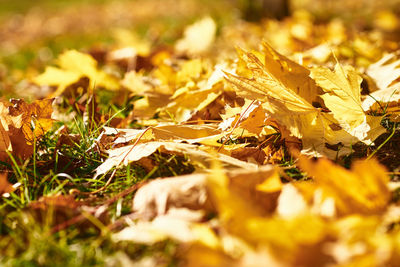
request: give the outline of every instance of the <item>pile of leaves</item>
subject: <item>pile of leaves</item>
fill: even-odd
[[[84,51],[66,50],[41,72],[31,72],[19,86],[42,97],[28,103],[22,99],[2,99],[0,103],[0,192],[2,201],[0,215],[0,261],[12,265],[33,262],[38,265],[47,265],[52,254],[65,265],[158,265],[179,264],[192,266],[395,266],[400,259],[399,160],[400,63],[398,39],[400,20],[389,11],[379,13],[368,27],[347,27],[345,20],[335,19],[317,23],[311,14],[301,10],[282,21],[266,20],[257,25],[237,20],[227,25],[218,25],[212,17],[204,17],[185,27],[180,37],[171,45],[157,43],[126,29],[117,29],[115,44],[104,49],[93,47]],[[34,247],[41,242],[49,243],[40,250]]]

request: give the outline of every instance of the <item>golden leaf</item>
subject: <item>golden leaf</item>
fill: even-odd
[[[276,56],[281,61],[280,66],[288,71],[285,75],[283,80],[282,74],[275,76],[270,73],[254,54],[243,52],[239,56],[246,62],[248,67],[253,73],[253,78],[243,78],[232,74],[226,73],[227,79],[234,87],[239,95],[252,99],[256,99],[263,102],[264,109],[280,124],[286,127],[293,136],[302,139],[303,145],[303,152],[317,156],[326,155],[332,158],[349,152],[349,146],[358,140],[342,129],[337,129],[331,126],[338,123],[331,114],[323,112],[319,108],[315,108],[307,99],[317,99],[309,96],[310,87],[315,86],[309,76],[309,72],[300,66],[298,72],[293,72],[289,66],[297,66],[288,59],[284,60],[283,56]],[[335,151],[327,147],[325,143],[333,145],[340,143],[345,146],[341,150]],[[295,83],[285,81],[288,79],[294,80],[298,79],[304,82],[297,87]]]
[[[301,169],[314,178],[316,184],[315,188],[321,188],[325,198],[330,197],[334,198],[338,214],[342,215],[346,215],[354,213],[365,214],[378,214],[384,211],[386,208],[391,196],[388,186],[389,179],[384,168],[376,160],[369,160],[359,161],[354,163],[351,170],[347,170],[340,166],[336,165],[327,159],[320,159],[315,162],[305,157],[300,157],[298,163]]]
[[[260,106],[258,106],[258,107],[251,111],[247,118],[240,123],[240,127],[245,129],[252,133],[259,135],[263,129],[265,125],[266,115],[264,109]]]
[[[93,90],[97,85],[112,90],[118,89],[118,82],[111,76],[97,69],[97,62],[90,55],[79,52],[75,50],[69,50],[60,55],[57,62],[60,68],[52,67],[47,67],[44,73],[34,78],[34,82],[40,85],[58,86],[57,90],[51,96],[58,96],[62,94],[66,88],[68,86],[79,81],[80,78],[84,77],[88,77],[90,80],[89,90]]]
[[[281,191],[283,185],[282,184],[280,177],[279,172],[276,171],[274,174],[266,178],[264,182],[256,186],[256,189],[259,191],[270,193],[271,192],[276,192]]]
[[[210,188],[210,193],[217,208],[222,226],[230,233],[242,239],[254,248],[262,247],[268,247],[277,259],[290,263],[291,266],[299,265],[306,266],[318,266],[317,262],[322,262],[328,258],[321,249],[320,244],[329,239],[329,229],[325,222],[319,217],[307,214],[301,215],[290,219],[286,219],[275,216],[269,217],[262,217],[262,213],[244,199],[236,192],[230,190],[228,177],[216,162],[213,170],[208,179],[208,184]],[[251,180],[250,175],[246,178]],[[273,175],[274,171],[268,174]]]
[[[368,141],[373,141],[380,135],[386,131],[380,124],[382,118],[381,116],[377,117],[366,115],[362,107],[360,86],[362,79],[352,67],[343,67],[337,64],[333,72],[326,68],[315,68],[311,70],[311,76],[323,90],[326,93],[321,96],[323,99],[325,104],[331,111],[334,117],[346,131],[350,133],[361,141],[368,139]]]

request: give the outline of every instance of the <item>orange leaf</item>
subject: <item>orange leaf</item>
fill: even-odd
[[[38,100],[30,104],[26,103],[24,100],[18,99],[14,99],[10,101],[15,105],[9,108],[11,116],[15,116],[22,115],[22,124],[21,128],[25,138],[27,144],[31,146],[35,139],[37,139],[44,135],[52,126],[53,122],[51,115],[53,111],[52,104],[54,99],[50,99]]]
[[[5,193],[10,193],[14,191],[16,189],[12,186],[13,185],[9,183],[7,179],[7,174],[5,173],[0,173],[0,196],[4,194]]]

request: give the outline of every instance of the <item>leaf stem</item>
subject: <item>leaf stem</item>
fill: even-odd
[[[396,127],[393,127],[392,133],[390,135],[383,143],[379,145],[377,149],[372,152],[367,158],[367,160],[371,159],[388,141],[393,137],[396,131]]]

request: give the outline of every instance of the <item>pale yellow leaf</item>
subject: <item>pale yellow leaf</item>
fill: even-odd
[[[337,64],[333,72],[326,68],[314,68],[311,72],[311,76],[323,90],[326,93],[321,96],[323,99],[325,104],[331,111],[334,117],[347,132],[356,137],[361,141],[365,141],[370,142],[376,139],[380,135],[386,131],[380,124],[382,117],[380,116],[377,117],[367,116],[362,107],[361,96],[361,90],[360,86],[362,79],[352,67],[343,67]]]
[[[265,58],[265,64],[264,64],[266,71],[272,75],[275,79],[280,81],[285,87],[293,91],[300,96],[310,103],[317,102],[321,101],[318,98],[321,92],[313,80],[309,78],[310,71],[306,68],[298,64],[284,56],[275,51],[269,44],[263,43]]]
[[[161,148],[172,153],[181,153],[186,155],[195,163],[199,165],[203,168],[208,168],[212,161],[213,157],[207,152],[195,145],[183,143],[171,142],[161,142],[153,141],[155,142],[140,143],[119,148],[108,151],[109,157],[107,160],[96,169],[95,177],[106,173],[114,167],[117,167],[121,165],[126,165],[131,162],[137,161],[154,153],[157,149]],[[244,162],[223,154],[218,154],[217,158],[224,164],[225,168],[236,167],[247,169],[256,169],[258,165]]]
[[[118,89],[119,85],[115,78],[98,69],[96,60],[91,57],[90,55],[79,52],[75,50],[69,50],[60,55],[57,61],[59,68],[53,67],[47,67],[44,73],[34,78],[33,81],[40,85],[46,85],[59,86],[53,96],[57,96],[63,93],[63,92],[67,86],[76,82],[83,77],[88,77],[90,80],[89,90],[93,90],[97,85],[112,90]]]
[[[400,100],[400,83],[398,80],[400,77],[400,60],[397,54],[392,53],[384,55],[380,60],[375,63],[370,65],[366,70],[367,74],[371,77],[378,87],[377,91],[371,93],[369,97],[368,95],[363,102],[362,105],[365,110],[368,110],[375,106],[379,107],[376,109],[382,109],[381,106],[385,107],[387,103],[394,103]],[[384,110],[379,110],[382,112]]]
[[[175,48],[178,52],[183,53],[194,54],[194,55],[203,53],[203,52],[207,51],[214,41],[215,36],[216,32],[216,25],[213,19],[208,17],[202,19],[187,27],[184,32],[184,37],[176,42]]]
[[[152,87],[147,83],[144,80],[143,72],[129,71],[131,72],[126,73],[124,78],[121,83],[124,87],[128,89],[132,92],[138,95],[142,95],[146,92],[152,89]]]
[[[140,188],[133,199],[133,211],[138,214],[143,218],[151,219],[157,216],[164,215],[172,208],[187,208],[193,210],[197,210],[204,208],[207,200],[206,183],[206,176],[203,174],[192,174],[181,176],[154,180]]]

